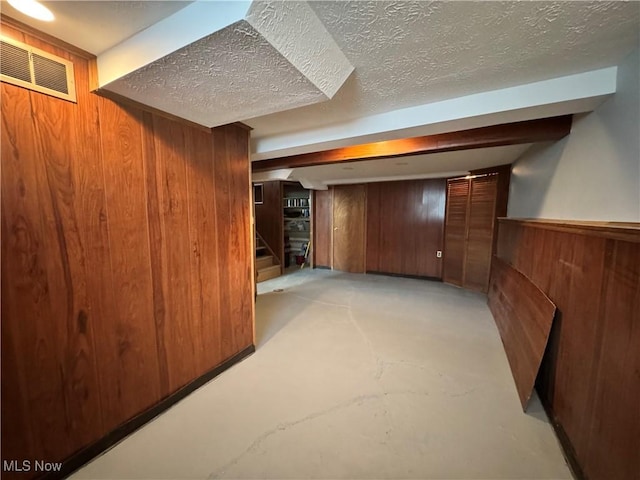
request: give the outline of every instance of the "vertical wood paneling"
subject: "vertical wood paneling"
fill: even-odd
[[[88,180],[82,166],[71,161],[78,148],[82,148],[74,130],[69,129],[68,125],[73,123],[75,110],[69,102],[52,102],[43,95],[30,93],[37,147],[35,164],[38,177],[40,196],[40,209],[44,216],[43,233],[47,239],[45,251],[53,317],[65,320],[54,324],[57,330],[54,334],[60,360],[59,373],[64,390],[65,414],[69,436],[72,440],[87,443],[97,439],[102,432],[101,407],[96,369],[92,308],[88,297],[86,280],[87,275],[85,258],[92,253],[86,251],[85,237],[82,233],[78,213],[85,212],[82,195]],[[80,154],[97,154],[96,148],[89,152],[80,150]]]
[[[373,183],[367,185],[367,270],[387,273],[440,278],[442,273],[442,263],[436,252],[443,249],[443,237],[446,181],[442,179]]]
[[[155,328],[150,260],[148,220],[146,208],[147,194],[142,158],[142,112],[126,110],[109,100],[100,98],[101,135],[107,215],[114,297],[118,299],[116,306],[116,318],[107,325],[101,326],[100,336],[105,339],[101,354],[111,366],[103,370],[104,410],[111,424],[120,419],[129,418],[147,408],[160,396],[160,385]]]
[[[172,321],[164,323],[164,344],[157,347],[166,351],[169,379],[169,390],[174,391],[196,376],[196,356],[199,351],[199,337],[193,329],[193,320],[191,316],[191,299],[190,282],[185,280],[190,275],[190,264],[191,248],[189,236],[189,214],[187,198],[184,128],[175,122],[155,116],[153,121],[156,185],[160,216],[161,244],[150,243],[150,249],[161,249],[160,260],[162,264],[162,286],[165,305],[164,315]]]
[[[192,317],[197,324],[196,333],[200,338],[202,351],[198,356],[198,371],[205,371],[209,370],[224,360],[221,351],[221,338],[222,320],[220,316],[219,297],[215,292],[220,292],[223,288],[218,277],[219,265],[219,257],[217,241],[218,229],[215,198],[214,171],[211,136],[203,132],[189,130],[186,143],[191,148],[192,154],[187,165],[187,185],[188,189],[190,238],[193,251],[191,257],[191,298],[193,313]]]
[[[171,390],[167,347],[167,318],[167,306],[165,282],[166,276],[166,263],[164,255],[166,251],[166,246],[164,240],[163,218],[161,198],[162,189],[158,184],[158,173],[154,124],[154,117],[149,113],[143,112],[143,154],[147,199],[146,205],[149,230],[149,247],[150,271],[152,282],[152,300],[153,306],[158,367],[158,376],[160,396],[167,396]]]
[[[2,235],[3,249],[2,268],[5,273],[2,285],[2,334],[12,337],[18,363],[18,375],[26,395],[24,409],[29,415],[28,419],[33,439],[33,452],[59,457],[71,446],[66,431],[65,395],[60,366],[64,364],[58,346],[58,324],[66,325],[66,315],[57,323],[49,321],[53,316],[48,271],[48,241],[43,228],[45,212],[41,212],[40,199],[41,193],[35,161],[39,156],[38,147],[33,140],[36,134],[31,115],[31,106],[29,92],[14,86],[2,83],[2,211],[9,235]],[[3,349],[3,380],[10,363],[6,363]],[[3,382],[3,391],[13,389]]]
[[[263,203],[255,205],[256,229],[276,255],[281,264],[284,264],[284,237],[283,228],[282,197],[281,181],[269,181],[263,183]]]
[[[9,269],[8,254],[9,249],[7,239],[10,234],[6,221],[7,217],[4,211],[4,200],[0,205],[2,209],[1,232],[2,239],[1,252],[2,261],[0,265],[1,275],[0,281],[3,286],[1,307],[0,314],[3,320],[1,324],[2,374],[1,391],[2,401],[0,405],[1,430],[4,438],[10,438],[12,441],[3,441],[1,445],[1,453],[2,459],[34,458],[34,441],[32,428],[29,423],[28,396],[24,366],[21,355],[17,352],[14,336],[17,332],[14,324],[9,324],[8,320],[17,318],[14,301],[8,301],[5,295],[5,287],[12,279]],[[8,479],[20,478],[20,474],[13,474],[6,472],[2,475]],[[3,124],[2,133],[6,131]],[[2,144],[6,145],[3,137]]]
[[[593,408],[589,421],[581,433],[590,437],[585,454],[586,469],[591,478],[626,479],[640,474],[640,362],[640,248],[638,243],[611,241],[608,246],[601,309],[601,325],[599,331],[601,338],[599,361],[591,370],[592,376],[589,383],[593,390]]]
[[[450,180],[447,184],[447,198],[445,222],[444,249],[444,257],[443,280],[448,283],[460,286],[463,286],[466,260],[466,243],[468,212],[468,200],[470,189],[470,181],[467,179]]]
[[[234,125],[207,132],[89,94],[89,61],[3,26],[3,33],[74,61],[78,102],[71,103],[2,83],[2,199],[2,458],[60,461],[87,446],[250,345],[253,340],[253,315],[248,132]]]
[[[244,180],[248,174],[248,168],[243,159],[248,157],[247,133],[239,127],[228,126],[213,129],[216,196],[215,199],[219,225],[226,225],[218,233],[218,252],[230,261],[220,264],[220,282],[228,288],[227,293],[220,298],[220,317],[226,322],[234,318],[243,318],[250,313],[252,306],[251,283],[251,257],[253,253],[248,251],[250,243],[250,202],[238,202],[243,198],[249,198],[249,186]],[[252,341],[246,342],[252,335],[245,323],[235,322],[222,329],[222,352],[225,359],[237,352],[236,346],[242,344],[246,347]]]
[[[333,213],[332,202],[332,190],[324,190],[314,191],[313,204],[313,212],[312,221],[314,222],[313,229],[314,235],[313,242],[314,266],[332,267],[332,217]]]
[[[333,187],[333,269],[355,273],[365,273],[366,208],[366,185],[342,185]]]
[[[557,305],[558,311],[537,384],[540,396],[570,443],[569,448],[588,479],[632,479],[640,469],[637,447],[640,442],[640,411],[637,406],[640,395],[640,348],[640,266],[640,242],[625,241],[591,233],[576,227],[568,229],[505,220],[500,223],[497,255],[528,277]]]
[[[373,183],[367,184],[367,216],[366,247],[367,251],[366,260],[366,271],[371,272],[382,272],[380,263],[383,253],[381,249],[381,241],[382,227],[381,225],[383,217],[381,213],[383,206],[381,190],[382,182]],[[390,228],[389,224],[386,228]]]
[[[232,350],[225,359],[230,357],[253,343],[253,311],[254,303],[253,286],[254,278],[252,269],[255,252],[251,252],[251,218],[250,189],[249,142],[248,131],[241,127],[232,125],[215,128],[214,133],[214,144],[216,138],[224,136],[227,141],[225,154],[228,158],[230,170],[228,179],[232,202],[231,207],[232,220],[229,227],[232,233],[232,248],[227,258],[232,267],[230,271],[231,283],[227,285],[225,294],[231,295],[233,309],[230,316],[226,319],[227,323],[226,329],[233,329],[235,333],[235,340]],[[249,321],[237,321],[237,319],[246,319]]]

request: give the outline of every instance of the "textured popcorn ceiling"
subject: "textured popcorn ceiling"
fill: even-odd
[[[582,72],[616,64],[638,44],[640,4],[636,2],[471,2],[313,1],[311,6],[356,70],[332,100],[324,103],[247,121],[254,129],[252,137],[257,138],[311,128],[406,107]]]
[[[326,96],[292,65],[246,21],[241,21],[179,50],[109,85],[109,90],[174,114],[200,124],[210,126],[233,122],[245,117],[282,110],[284,105],[293,107],[326,100]]]
[[[349,63],[306,2],[261,1],[253,3],[245,18],[148,63],[137,68],[106,84],[102,88],[188,120],[211,127],[325,101],[335,94],[354,69]],[[102,62],[102,56],[98,61],[99,77],[114,65]],[[120,65],[120,55],[115,55],[110,61]]]
[[[275,2],[254,2],[251,7],[246,19],[258,32],[329,98],[333,97],[353,70],[353,66],[349,63],[340,49],[331,36],[327,34],[326,30],[313,11],[306,2],[294,1],[277,1]]]

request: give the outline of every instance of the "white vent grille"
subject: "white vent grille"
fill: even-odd
[[[3,36],[0,41],[0,77],[2,81],[60,98],[74,102],[76,98],[73,68],[73,64],[67,60]]]

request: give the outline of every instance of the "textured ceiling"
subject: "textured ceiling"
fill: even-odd
[[[268,42],[245,21],[240,22],[187,46],[120,79],[109,85],[109,90],[201,124],[210,126],[233,122],[244,116],[254,116],[269,112],[281,110],[284,106],[293,107],[326,100],[325,95],[297,70]]]
[[[203,125],[211,127],[324,101],[332,97],[351,73],[353,69],[306,2],[264,2],[253,2],[245,18],[145,65],[107,84],[103,88],[141,103]],[[99,57],[98,62],[100,77],[103,65]]]
[[[638,45],[640,2],[473,2],[315,1],[309,3],[356,70],[332,100],[324,103],[247,121],[254,129],[253,138],[306,129],[373,114],[516,85],[615,65]]]
[[[45,22],[34,20],[19,12],[9,5],[5,0],[1,0],[0,7],[3,13],[9,16],[78,47],[97,55],[127,38],[188,5],[189,1],[42,1],[55,15],[55,22]]]

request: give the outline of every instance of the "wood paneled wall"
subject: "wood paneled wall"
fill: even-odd
[[[314,241],[315,265],[357,272],[374,272],[438,278],[442,277],[442,259],[437,257],[437,251],[443,249],[444,214],[446,197],[446,179],[430,179],[335,186],[326,191],[316,191],[314,199]],[[345,212],[350,204],[365,208],[364,212]],[[340,233],[348,228],[355,229],[356,233],[350,232],[346,237]],[[336,193],[343,202],[336,206]],[[346,214],[348,221],[341,221]]]
[[[443,240],[446,180],[441,179],[421,180],[372,183],[367,185],[367,239],[366,248],[367,256],[366,271],[441,278],[442,274],[442,258],[437,258],[437,250],[443,251]]]
[[[640,471],[640,333],[640,225],[624,226],[501,219],[497,255],[526,276],[556,304],[558,311],[537,383],[538,391],[559,430],[584,477],[593,480],[619,480],[637,478]]]
[[[255,205],[255,211],[256,229],[276,255],[280,264],[284,266],[284,248],[283,219],[282,186],[280,181],[263,182],[263,203]]]
[[[37,459],[60,462],[253,343],[253,285],[250,228],[251,214],[247,131],[237,126],[220,127],[208,132],[118,104],[89,93],[89,61],[3,25],[4,34],[73,61],[79,101],[75,104],[2,83],[2,270],[2,459]]]

